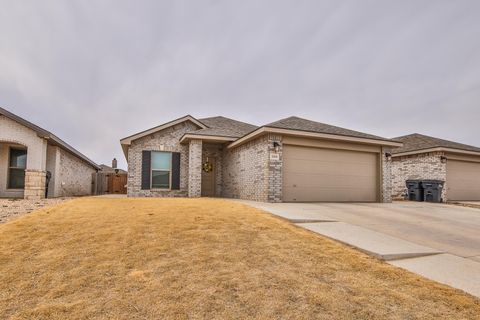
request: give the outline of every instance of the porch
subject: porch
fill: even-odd
[[[16,141],[0,141],[0,198],[14,198],[37,199],[45,198],[46,178],[46,151],[47,147],[42,138],[41,144],[36,146],[29,146]]]
[[[223,189],[224,149],[225,147],[223,142],[214,142],[198,140],[191,140],[189,143],[189,170],[188,197],[223,197]]]

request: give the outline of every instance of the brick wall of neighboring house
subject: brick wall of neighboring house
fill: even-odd
[[[235,148],[225,150],[223,157],[223,180],[224,184],[223,189],[223,196],[229,198],[238,198],[259,201],[268,201],[268,185],[269,179],[268,152],[268,146],[269,140],[267,136],[263,136]]]
[[[403,199],[406,193],[406,180],[415,179],[429,179],[446,181],[446,163],[442,163],[440,159],[444,154],[443,152],[436,152],[432,153],[426,153],[401,157],[396,157],[392,159],[391,168],[392,166],[392,182],[393,188],[392,195],[394,199]],[[442,192],[442,198],[446,200],[446,185],[445,185]]]
[[[283,151],[282,136],[280,135],[269,134],[268,137],[268,194],[267,198],[268,202],[282,202],[283,193],[282,189],[283,185]],[[274,143],[278,144],[275,148]]]
[[[188,144],[180,144],[179,139],[187,132],[197,128],[192,122],[184,122],[177,125],[133,141],[130,146],[128,152],[128,173],[127,192],[129,197],[161,197],[184,196],[188,196],[189,160],[189,148]],[[142,150],[180,152],[180,189],[171,191],[153,190],[141,190]]]
[[[60,167],[57,171],[60,175],[55,178],[55,184],[59,193],[55,196],[83,196],[92,194],[92,174],[96,172],[94,168],[82,160],[68,152],[58,147],[59,157],[59,163]]]
[[[2,144],[0,152],[0,196],[5,197],[20,197],[24,196],[31,199],[35,199],[40,198],[44,195],[44,191],[38,189],[44,180],[41,176],[45,174],[46,162],[46,157],[47,143],[45,139],[38,137],[36,132],[4,116],[0,115],[0,144]],[[9,147],[13,144],[17,144],[27,148],[27,156],[26,175],[29,175],[27,188],[34,188],[30,191],[26,190],[7,190],[8,163],[8,153]]]
[[[60,162],[60,147],[48,145],[47,150],[47,155],[46,170],[51,173],[51,178],[48,185],[48,197],[53,198],[62,196],[61,191]],[[57,182],[58,179],[58,184]]]
[[[392,202],[392,193],[393,189],[392,180],[392,160],[386,157],[386,153],[391,153],[391,150],[387,148],[382,148],[380,157],[382,174],[381,189],[381,197],[380,201],[384,203],[388,203]]]
[[[209,159],[214,158],[215,160],[215,196],[220,198],[223,194],[222,190],[223,184],[223,147],[221,144],[217,144],[203,143],[202,164],[206,162],[208,157]]]

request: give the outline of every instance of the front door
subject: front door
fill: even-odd
[[[216,165],[215,158],[208,157],[202,164],[202,172],[201,195],[204,197],[215,197],[215,179]]]

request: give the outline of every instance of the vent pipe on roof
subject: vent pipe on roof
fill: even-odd
[[[112,161],[112,168],[115,169],[117,168],[117,161],[115,157]]]

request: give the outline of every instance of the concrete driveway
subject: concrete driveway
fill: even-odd
[[[282,203],[275,204],[241,201],[247,204],[269,212],[287,219],[299,226],[353,246],[397,266],[407,269],[434,280],[451,285],[480,297],[480,209],[453,205],[413,202],[395,202],[390,204],[370,203]]]
[[[290,220],[308,222],[308,220],[337,221],[359,226],[442,251],[480,262],[480,209],[476,209],[451,205],[409,202],[397,202],[390,204],[362,203],[349,204],[335,203],[299,203],[261,204],[270,207],[280,215]]]

